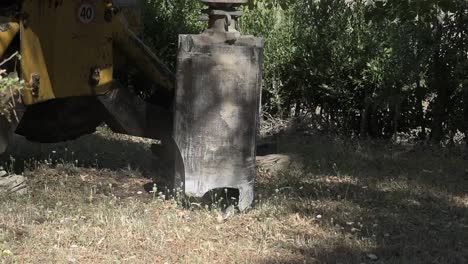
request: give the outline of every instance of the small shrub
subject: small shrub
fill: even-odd
[[[20,79],[16,72],[7,73],[6,70],[0,69],[0,115],[6,117],[10,122],[13,118],[17,118],[16,111],[15,113],[16,104],[20,102],[19,92],[24,88],[24,81]]]

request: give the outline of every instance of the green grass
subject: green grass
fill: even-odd
[[[221,220],[221,211],[199,208],[183,209],[176,200],[164,201],[145,191],[143,186],[152,184],[151,177],[156,177],[165,171],[158,167],[158,159],[151,155],[150,141],[110,134],[107,130],[101,128],[98,133],[73,142],[49,145],[35,145],[19,140],[9,154],[15,157],[14,168],[19,171],[24,169],[30,185],[30,194],[22,197],[6,196],[0,197],[0,262],[11,263],[466,263],[468,259],[468,163],[454,150],[395,145],[381,142],[348,141],[324,136],[282,136],[277,139],[277,151],[290,158],[285,162],[283,156],[272,156],[271,162],[262,162],[258,169],[257,196],[255,208],[246,213],[234,215],[226,221]]]

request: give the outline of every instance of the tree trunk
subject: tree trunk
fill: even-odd
[[[392,140],[396,140],[399,128],[399,124],[401,113],[401,104],[400,95],[396,95],[394,99],[394,110],[392,124]]]
[[[463,124],[465,137],[464,138],[465,142],[464,157],[467,158],[468,158],[468,80],[464,80],[463,83],[463,98],[464,114],[463,118],[464,126]]]
[[[468,29],[466,28],[464,15],[465,15],[467,8],[467,3],[465,0],[460,7],[458,19],[458,28],[461,36],[459,44],[461,55],[461,63],[462,73],[468,71],[468,59],[466,55],[468,42],[468,38],[467,37],[468,33]],[[463,127],[465,136],[464,141],[465,139],[464,159],[468,159],[468,76],[462,74],[460,77],[461,82],[463,91]]]
[[[439,49],[437,49],[434,55],[433,68],[432,85],[437,94],[437,96],[434,102],[432,111],[433,117],[431,129],[431,141],[436,144],[439,144],[443,137],[444,136],[443,125],[446,120],[446,111],[449,97],[448,80],[448,76],[447,67],[444,63],[440,55]]]
[[[368,135],[369,123],[369,115],[371,108],[371,99],[367,97],[366,96],[364,104],[364,108],[361,111],[360,130],[360,137],[364,139],[365,137],[366,139]]]
[[[416,98],[417,124],[421,127],[421,131],[418,136],[419,136],[419,140],[425,140],[427,136],[426,134],[426,130],[424,114],[424,105],[423,107],[424,101],[424,90],[421,86],[421,84],[418,76],[418,79],[416,83],[417,87],[416,88]]]
[[[299,117],[300,117],[302,109],[300,100],[298,99],[297,98],[295,105],[295,110],[294,117],[298,118]]]
[[[444,135],[443,124],[445,120],[446,112],[446,106],[448,99],[447,89],[444,87],[437,87],[437,97],[434,104],[433,113],[432,127],[431,134],[431,141],[436,144],[439,144],[442,139]]]
[[[369,130],[371,137],[376,138],[378,138],[382,136],[381,130],[379,126],[379,108],[378,108],[376,103],[372,103],[370,108],[369,125]]]

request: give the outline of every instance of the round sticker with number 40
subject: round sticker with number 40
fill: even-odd
[[[93,5],[86,3],[84,3],[80,5],[78,9],[78,18],[80,22],[84,24],[88,24],[94,21],[95,17],[95,9]]]

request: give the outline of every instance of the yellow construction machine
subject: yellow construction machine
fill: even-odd
[[[168,155],[174,156],[176,174],[182,187],[188,184],[198,191],[185,190],[189,194],[200,196],[210,189],[223,188],[237,188],[241,191],[242,209],[248,208],[253,200],[253,186],[255,171],[255,132],[258,116],[261,52],[262,42],[252,37],[242,37],[238,31],[237,19],[241,14],[236,8],[247,0],[202,0],[209,8],[205,11],[209,20],[209,28],[203,35],[181,35],[177,76],[178,83],[176,92],[176,77],[138,37],[141,25],[137,0],[1,0],[0,8],[0,62],[18,53],[22,57],[16,64],[12,61],[2,66],[11,72],[17,72],[25,87],[18,96],[12,95],[11,100],[21,99],[21,103],[16,105],[16,118],[9,120],[4,116],[0,116],[0,154],[6,150],[12,133],[17,133],[32,141],[45,143],[71,140],[92,132],[104,122],[115,132],[161,140],[168,148]],[[139,96],[138,92],[119,81],[119,76],[125,78],[128,67],[136,68],[139,75],[144,77],[137,88],[145,91],[146,97]],[[210,119],[210,123],[202,124],[201,119]],[[215,131],[230,131],[222,135]],[[245,86],[248,92],[238,90]],[[211,110],[205,109],[207,105],[213,106]]]

